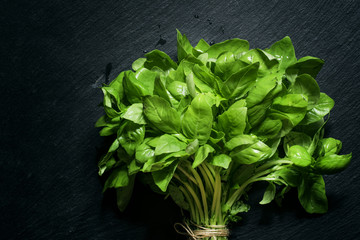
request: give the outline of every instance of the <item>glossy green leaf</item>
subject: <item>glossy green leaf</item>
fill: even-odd
[[[226,52],[244,52],[249,50],[249,44],[246,40],[236,39],[232,39],[219,43],[217,43],[209,47],[206,52],[208,54],[208,58],[217,58],[221,53]]]
[[[289,120],[293,127],[294,126],[295,126],[302,121],[306,113],[307,105],[307,97],[301,94],[288,94],[281,97],[278,97],[274,99],[271,110],[270,116],[273,118],[283,120]],[[283,127],[286,126],[283,123]]]
[[[287,78],[292,82],[294,82],[296,76],[303,74],[308,74],[312,76],[315,79],[318,73],[321,69],[324,63],[325,62],[321,59],[309,56],[307,56],[300,59],[295,63],[287,68],[286,71]]]
[[[209,160],[209,163],[215,166],[217,166],[221,167],[225,169],[229,169],[228,168],[231,162],[231,157],[225,154],[220,154],[215,156]]]
[[[150,70],[155,67],[157,67],[164,71],[167,71],[171,69],[177,69],[177,64],[165,53],[159,50],[154,50],[146,54],[145,55],[146,59],[147,59],[145,63],[144,62],[144,67],[145,67]]]
[[[152,148],[144,141],[144,142],[136,147],[135,158],[139,163],[144,163],[148,161],[155,161],[155,150]]]
[[[148,96],[144,98],[144,113],[147,119],[159,129],[166,133],[178,133],[180,130],[180,116],[176,110],[170,106],[168,102],[162,98],[155,95],[153,96]]]
[[[320,174],[334,174],[344,170],[350,163],[351,157],[352,159],[352,153],[345,155],[329,154],[324,156],[317,159],[314,166],[314,171],[315,171]]]
[[[232,150],[237,147],[246,145],[250,145],[256,143],[258,140],[256,136],[254,135],[239,135],[231,139],[227,142],[226,141],[225,148],[228,150]]]
[[[184,59],[188,54],[192,54],[192,47],[190,43],[185,34],[182,35],[178,29],[177,31],[177,49],[178,61],[180,61]]]
[[[274,184],[271,182],[269,182],[269,184],[265,191],[265,192],[262,199],[259,203],[263,205],[270,203],[275,197],[276,192],[276,188],[275,184]]]
[[[144,118],[143,109],[143,104],[141,103],[134,103],[136,104],[132,104],[125,112],[122,116],[122,118],[127,119],[135,123],[140,124],[146,124],[146,122]]]
[[[199,147],[198,151],[195,154],[194,163],[193,161],[192,167],[195,168],[199,165],[207,158],[209,154],[215,151],[215,149],[209,145],[207,144],[204,145]]]
[[[235,161],[241,164],[251,164],[265,159],[269,157],[272,153],[272,152],[271,148],[261,141],[258,141],[253,144],[243,149],[239,150],[235,148],[234,150],[230,152],[230,157]]]
[[[230,139],[238,135],[242,135],[243,134],[245,129],[246,129],[247,119],[247,114],[246,101],[244,100],[239,100],[230,106],[227,111],[226,111],[222,114],[218,116],[218,125],[220,129],[220,130],[224,132],[228,139]]]
[[[297,166],[302,167],[306,167],[310,165],[312,159],[310,155],[307,151],[307,149],[301,146],[297,145],[294,145],[289,148],[287,155],[292,162]]]
[[[124,165],[123,167],[116,168],[113,170],[112,171],[105,183],[103,191],[104,191],[109,188],[115,188],[124,187],[128,185],[129,183],[129,178],[127,169]]]
[[[199,143],[198,139],[195,139],[195,140],[189,143],[186,147],[185,151],[190,155],[194,154],[195,153],[196,153],[199,148]]]
[[[198,139],[200,145],[206,143],[210,136],[212,126],[213,118],[211,106],[208,103],[207,96],[203,94],[199,94],[192,100],[191,104],[188,108],[183,117],[181,123],[181,128],[183,133],[187,138],[192,139]]]
[[[172,95],[176,99],[179,101],[185,97],[185,96],[189,94],[188,88],[186,83],[177,81],[174,81],[167,85],[167,89]]]
[[[310,173],[303,178],[301,183],[298,189],[298,197],[301,204],[305,210],[309,213],[326,213],[328,209],[328,204],[325,192],[325,184],[322,176]]]
[[[285,69],[289,66],[295,63],[296,61],[295,51],[292,43],[290,38],[288,36],[275,43],[267,50],[265,51],[273,55],[279,62],[279,69]]]
[[[304,147],[305,149],[309,149],[310,146],[312,141],[312,138],[306,134],[302,132],[298,132],[292,131],[291,132],[287,134],[284,138],[283,143],[284,141],[284,150],[286,154],[288,154],[289,148],[295,145],[298,145]]]
[[[334,100],[324,93],[320,93],[320,98],[316,105],[309,111],[306,114],[304,118],[300,123],[302,125],[308,125],[308,124],[316,122],[322,119],[325,115],[329,114],[330,110],[333,108],[334,104]]]
[[[177,151],[185,150],[186,146],[187,145],[183,142],[179,141],[176,137],[166,134],[164,134],[158,139],[157,144],[155,150],[155,155],[160,155],[166,153],[179,152]]]
[[[119,142],[123,148],[124,148],[128,155],[132,156],[135,152],[136,147],[141,144],[144,139],[145,133],[145,128],[143,125],[139,125],[132,122],[127,122],[124,127],[123,131],[119,134],[118,139]]]
[[[324,138],[323,140],[322,138],[319,144],[321,147],[321,149],[319,153],[320,156],[324,156],[332,154],[338,154],[342,147],[342,142],[339,140],[332,138]]]
[[[142,101],[142,97],[150,94],[153,92],[150,92],[148,86],[144,84],[145,83],[141,81],[136,78],[134,73],[130,71],[128,73],[127,71],[124,80],[124,90],[127,100],[131,103],[141,103]]]
[[[291,87],[289,88],[289,92],[295,94],[302,94],[307,96],[308,102],[307,109],[309,110],[316,106],[320,98],[320,90],[318,85],[314,78],[307,74],[302,74],[295,79],[295,81]]]
[[[228,99],[235,98],[239,98],[245,95],[255,83],[255,81],[257,77],[257,72],[259,65],[259,63],[255,63],[241,69],[237,72],[231,75],[224,83],[222,87],[221,92],[222,92],[224,97]]]
[[[118,209],[122,212],[124,211],[130,201],[132,194],[134,186],[135,175],[133,175],[129,177],[129,182],[127,186],[118,188],[116,189],[117,203]]]
[[[171,165],[165,168],[158,171],[153,172],[152,174],[155,184],[164,192],[166,192],[168,186],[172,178],[177,167],[178,163],[177,161],[174,161]]]
[[[302,181],[302,177],[301,172],[300,172],[295,169],[291,167],[287,167],[289,168],[284,168],[279,170],[275,172],[275,175],[282,178],[288,185],[292,187],[299,187]]]
[[[254,129],[252,133],[262,138],[263,139],[270,139],[276,137],[279,133],[282,128],[282,123],[279,119],[273,120],[269,118],[267,118],[255,129]]]

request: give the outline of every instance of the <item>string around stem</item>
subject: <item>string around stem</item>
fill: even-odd
[[[228,237],[230,233],[226,226],[224,225],[199,225],[194,223],[190,223],[190,226],[185,220],[184,223],[175,223],[174,226],[175,231],[180,234],[187,236],[191,239],[196,240],[205,238],[218,237]],[[177,228],[181,227],[184,231],[182,231]],[[197,229],[193,229],[191,226],[195,227]]]

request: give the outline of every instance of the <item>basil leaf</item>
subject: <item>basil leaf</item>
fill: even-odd
[[[304,147],[297,145],[295,145],[290,147],[287,154],[290,160],[297,166],[302,167],[306,167],[310,165],[312,160],[310,155]]]
[[[215,149],[209,145],[207,144],[204,145],[199,147],[198,151],[195,154],[194,163],[193,161],[192,167],[195,168],[198,166],[207,158],[210,153],[215,151]]]
[[[158,171],[153,172],[152,174],[155,184],[164,192],[166,192],[168,186],[173,176],[175,171],[178,164],[177,160],[176,162],[175,160],[171,165]]]
[[[209,160],[209,163],[215,166],[217,166],[221,167],[225,169],[229,169],[228,168],[231,162],[231,157],[225,154],[220,154],[215,156]]]
[[[301,204],[305,210],[309,213],[323,213],[327,212],[328,208],[328,204],[325,192],[325,184],[322,176],[310,173],[304,176],[300,185],[298,188],[298,197]]]
[[[344,170],[350,163],[351,157],[352,159],[352,153],[345,155],[329,154],[324,156],[317,159],[314,166],[314,170],[316,173],[323,174],[334,174]]]
[[[271,182],[269,182],[269,184],[265,191],[265,194],[264,192],[263,198],[259,203],[263,205],[266,204],[270,203],[275,197],[276,191],[276,186]]]
[[[136,104],[132,104],[125,112],[122,116],[122,118],[127,119],[134,122],[134,123],[141,124],[146,124],[146,122],[144,119],[143,108],[143,104],[141,103],[134,103]]]
[[[255,83],[255,79],[257,78],[257,71],[259,67],[259,63],[254,63],[250,65],[241,69],[237,72],[233,74],[227,79],[226,80],[223,85],[221,91],[222,92],[224,97],[228,99],[235,98],[240,98],[244,96],[250,89]]]
[[[181,122],[181,128],[183,133],[187,138],[192,139],[198,139],[200,145],[206,143],[210,136],[212,126],[213,118],[211,106],[207,102],[207,96],[203,94],[198,94],[192,101],[190,105],[184,115]]]
[[[121,167],[113,169],[110,175],[106,181],[104,185],[103,193],[106,189],[111,188],[115,188],[124,187],[128,185],[129,183],[129,179],[128,172],[126,166],[122,166],[124,167]]]
[[[186,148],[186,144],[183,142],[179,141],[176,137],[166,134],[164,134],[158,139],[157,144],[155,150],[155,154],[156,156],[159,155],[166,153],[178,152],[185,149]]]
[[[144,113],[147,119],[159,129],[164,132],[169,133],[178,133],[180,130],[180,117],[177,111],[173,108],[170,105],[167,101],[160,97],[155,95],[153,96],[148,96],[144,98]]]

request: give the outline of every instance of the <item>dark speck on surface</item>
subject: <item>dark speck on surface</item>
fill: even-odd
[[[207,20],[210,26],[212,23],[211,19],[207,19]]]
[[[209,41],[211,42],[208,44],[212,45],[216,42],[212,41]]]
[[[165,44],[166,44],[167,41],[160,35],[160,39],[159,40],[155,46],[156,48],[158,45],[162,45],[161,46]]]
[[[195,13],[194,18],[198,19],[199,17],[200,16],[196,14]]]

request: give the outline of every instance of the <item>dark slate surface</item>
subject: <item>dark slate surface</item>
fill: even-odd
[[[264,48],[287,35],[292,38],[298,57],[310,55],[325,59],[326,63],[318,77],[320,88],[335,100],[336,104],[326,129],[327,135],[343,140],[343,153],[353,152],[353,161],[349,168],[341,174],[326,177],[326,184],[329,201],[329,211],[326,215],[308,215],[301,209],[294,192],[290,193],[283,208],[272,205],[262,207],[256,204],[262,195],[260,190],[251,196],[252,208],[241,223],[232,226],[232,239],[308,239],[360,239],[359,202],[360,197],[359,130],[360,56],[359,52],[360,28],[360,2],[351,0],[335,1],[239,1],[175,1],[162,1],[60,1],[2,1],[0,11],[0,87],[1,91],[0,190],[0,239],[184,239],[173,232],[172,224],[181,220],[181,214],[173,203],[137,184],[134,197],[127,211],[122,214],[117,211],[113,191],[102,195],[102,183],[97,174],[96,163],[106,142],[93,127],[94,123],[104,112],[97,105],[103,96],[96,86],[115,77],[121,71],[129,68],[134,60],[156,47],[166,52],[175,59],[176,55],[176,28],[187,34],[192,44],[203,38],[209,42],[219,42],[229,38],[238,37],[249,40],[252,47]]]

